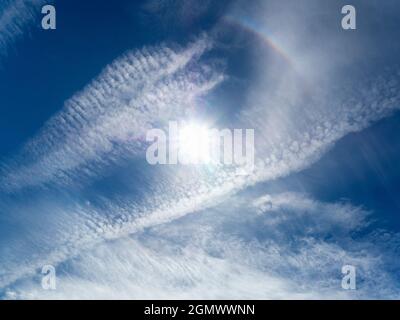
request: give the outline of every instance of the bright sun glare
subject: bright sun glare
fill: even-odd
[[[195,123],[189,123],[179,129],[179,151],[181,155],[192,163],[205,163],[209,162],[210,158],[210,144],[209,129],[204,125],[199,124]]]

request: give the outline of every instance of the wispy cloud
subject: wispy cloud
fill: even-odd
[[[170,167],[157,170],[148,168],[142,173],[149,181],[154,180],[158,184],[142,185],[139,200],[126,199],[101,201],[101,205],[86,205],[73,200],[68,207],[63,203],[47,203],[43,207],[31,204],[17,212],[25,211],[25,215],[38,211],[52,223],[44,229],[38,221],[31,222],[26,242],[42,249],[31,252],[12,253],[5,267],[9,270],[2,276],[2,285],[10,283],[24,275],[31,274],[45,262],[57,264],[105,240],[117,239],[182,217],[190,213],[215,206],[226,198],[247,186],[283,176],[311,165],[336,141],[348,133],[361,130],[372,122],[391,114],[398,106],[397,74],[393,74],[389,77],[382,77],[355,88],[348,97],[349,105],[336,98],[331,101],[319,96],[319,104],[308,105],[309,117],[304,118],[305,123],[287,122],[285,126],[282,121],[287,121],[298,112],[295,105],[280,100],[278,106],[285,109],[283,113],[261,103],[270,99],[261,100],[249,113],[243,112],[240,119],[245,126],[254,125],[263,143],[256,145],[257,159],[255,171],[248,176],[238,176],[235,169],[221,168],[211,171],[195,168]],[[130,108],[122,93],[134,86],[118,76],[110,76],[107,72],[75,98],[68,102],[66,109],[49,122],[38,139],[28,145],[27,154],[34,154],[34,164],[30,165],[31,157],[26,165],[14,164],[3,182],[8,181],[5,187],[18,188],[25,185],[37,185],[49,180],[64,186],[69,184],[69,177],[74,177],[74,169],[81,175],[83,171],[81,165],[88,169],[88,175],[98,174],[98,168],[110,161],[117,161],[121,155],[115,154],[110,148],[112,139],[125,143],[130,141],[129,131],[135,139],[147,129],[155,119],[162,121],[179,113],[171,113],[170,102],[175,100],[180,111],[187,109],[188,86],[196,94],[206,92],[219,81],[210,80],[193,84],[191,80],[200,78],[186,69],[180,77],[174,73],[181,68],[174,61],[172,69],[173,79],[160,84],[160,97],[153,96],[156,89],[153,79],[141,87],[149,86],[150,102],[142,97],[147,91],[143,89]],[[195,53],[201,54],[205,44],[197,44],[175,57],[186,66]],[[86,98],[94,104],[86,103],[87,109],[78,107]],[[28,264],[21,264],[18,257],[23,255],[27,258]],[[340,108],[342,112],[331,112],[330,106]],[[165,69],[156,66],[154,70],[157,74]],[[159,79],[150,72],[141,73],[145,80],[144,74]],[[268,119],[266,124],[257,122],[261,119]],[[221,79],[212,72],[212,79]],[[109,101],[115,102],[108,111]],[[125,68],[111,68],[111,70],[126,70]],[[162,113],[163,105],[168,114]],[[58,212],[55,217],[50,212]],[[147,110],[151,107],[157,112]]]
[[[205,37],[182,49],[178,47],[174,50],[166,46],[144,49],[140,51],[127,53],[108,66],[101,75],[82,91],[66,102],[65,108],[50,120],[35,139],[29,142],[21,154],[11,161],[3,165],[3,175],[1,182],[4,189],[10,191],[30,186],[52,183],[65,186],[78,180],[82,183],[86,178],[99,173],[98,169],[118,158],[118,148],[123,150],[125,155],[139,149],[142,145],[146,131],[153,124],[162,123],[167,119],[184,117],[196,102],[197,98],[209,91],[224,78],[221,74],[204,65],[196,63],[203,53],[211,44]],[[75,179],[77,173],[80,179]]]
[[[26,32],[27,26],[32,25],[40,12],[40,5],[42,5],[46,2],[43,0],[4,0],[0,6],[0,57],[6,55],[11,45]]]
[[[145,287],[154,289],[151,296],[168,297],[168,287],[180,289],[184,297],[203,297],[208,291],[211,297],[226,297],[230,289],[240,297],[313,297],[317,295],[329,297],[350,297],[338,289],[341,263],[349,262],[360,266],[365,274],[383,284],[390,284],[389,275],[378,272],[379,260],[372,254],[364,253],[373,248],[365,242],[361,245],[351,240],[348,234],[365,224],[366,212],[345,204],[326,204],[297,195],[287,194],[256,199],[252,206],[236,203],[229,197],[248,186],[278,178],[312,165],[337,141],[352,132],[360,131],[377,121],[394,113],[399,107],[399,72],[395,69],[374,72],[349,84],[338,81],[335,73],[326,73],[329,81],[324,82],[303,65],[296,69],[274,63],[260,52],[255,75],[241,111],[236,113],[236,125],[256,129],[256,168],[247,176],[237,175],[236,168],[217,167],[211,168],[185,167],[142,168],[133,175],[145,181],[134,198],[130,195],[116,199],[102,198],[95,204],[68,198],[49,200],[46,195],[25,205],[3,204],[3,211],[11,212],[13,227],[23,225],[17,234],[9,236],[1,252],[5,262],[1,265],[0,286],[6,287],[18,279],[29,278],[45,263],[73,265],[74,270],[59,293],[61,297],[74,297],[73,286],[79,286],[83,298],[94,293],[130,297]],[[224,79],[222,73],[204,61],[203,53],[211,47],[205,36],[184,48],[164,45],[128,53],[107,67],[98,78],[68,101],[62,111],[51,119],[36,138],[32,140],[20,154],[3,165],[0,183],[4,192],[15,193],[27,187],[56,186],[63,190],[101,176],[106,168],[126,157],[139,163],[145,146],[142,139],[147,129],[154,125],[185,116],[196,102]],[[27,281],[21,290],[14,288],[16,296],[42,296]],[[126,270],[135,270],[136,278],[128,281],[126,292],[119,287]],[[240,281],[230,287],[221,281],[234,274]],[[300,61],[312,61],[316,55],[303,50]],[[330,64],[327,58],[323,63],[324,70],[334,70],[338,62]],[[337,244],[323,239],[326,233],[334,233]],[[233,225],[239,236],[225,230],[236,221],[245,225]],[[391,286],[381,289],[382,295],[390,297],[393,293]],[[169,278],[163,270],[166,265],[174,272]],[[367,296],[374,294],[368,289],[359,294]],[[100,262],[107,264],[107,272],[101,269]],[[158,286],[152,279],[165,279]],[[70,257],[82,256],[82,263]],[[114,292],[111,282],[117,283]]]
[[[385,259],[393,254],[392,249],[383,249],[384,241],[377,239],[373,245],[366,236],[355,241],[352,234],[365,228],[368,222],[368,212],[347,203],[322,203],[300,194],[286,193],[280,194],[230,199],[215,208],[149,229],[132,236],[104,243],[69,260],[58,266],[58,289],[50,293],[40,289],[36,280],[28,279],[6,290],[6,298],[61,298],[65,299],[92,298],[160,298],[169,299],[180,298],[203,299],[234,298],[282,299],[327,298],[351,299],[362,298],[398,298],[398,287],[385,268]],[[348,264],[356,266],[359,288],[355,291],[346,291],[341,288],[341,266]],[[393,240],[399,237],[394,235]]]

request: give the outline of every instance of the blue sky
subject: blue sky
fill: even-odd
[[[341,9],[345,1],[208,1],[184,0],[148,1],[53,1],[57,14],[57,30],[42,30],[40,9],[46,0],[9,0],[0,2],[0,296],[5,299],[154,298],[358,299],[375,298],[399,299],[400,199],[398,160],[400,156],[399,131],[400,46],[397,41],[399,5],[394,1],[351,1],[357,11],[357,30],[341,29]],[[233,168],[201,166],[150,166],[146,161],[146,133],[150,128],[166,127],[169,121],[190,121],[218,128],[251,128],[255,130],[255,170],[246,176],[238,175]],[[48,291],[41,288],[41,267],[50,264],[57,269],[57,289]],[[342,265],[355,265],[357,272],[357,290],[342,290]]]

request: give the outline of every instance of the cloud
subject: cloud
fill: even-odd
[[[11,44],[12,44],[24,34],[29,25],[33,24],[35,18],[40,11],[38,8],[46,2],[42,0],[32,0],[28,1],[24,0],[5,0],[0,6],[0,57],[6,55],[9,50]]]
[[[102,74],[82,91],[66,102],[65,108],[52,118],[35,138],[29,141],[21,153],[3,165],[2,187],[12,198],[27,187],[39,187],[48,184],[66,189],[101,175],[105,168],[125,157],[142,157],[143,139],[148,128],[155,124],[161,125],[170,118],[184,117],[198,103],[197,99],[206,93],[224,79],[221,73],[197,61],[211,44],[206,37],[202,37],[185,48],[161,46],[128,53],[107,67]],[[0,280],[3,285],[14,281],[23,275],[32,273],[42,262],[44,257],[53,262],[58,262],[95,243],[117,235],[122,221],[126,222],[149,211],[150,207],[141,209],[139,203],[107,201],[99,206],[89,206],[73,198],[54,198],[48,191],[42,194],[39,188],[37,197],[7,201],[5,196],[0,210],[6,213],[2,228],[17,231],[4,237],[2,249],[5,259]],[[29,263],[20,263],[21,257],[25,257]],[[16,251],[9,251],[10,246]]]
[[[177,119],[183,117],[196,104],[196,100],[222,81],[223,76],[206,65],[195,64],[212,43],[204,36],[184,49],[176,47],[175,50],[166,46],[147,48],[134,52],[128,52],[105,68],[101,75],[84,89],[66,102],[65,107],[46,124],[37,137],[30,141],[19,156],[4,164],[1,184],[5,191],[16,191],[28,186],[38,186],[49,183],[65,186],[77,182],[83,183],[86,177],[100,175],[100,169],[128,154],[135,154],[135,150],[142,150],[146,131],[153,125],[162,124],[165,119]]]
[[[163,45],[126,54],[106,68],[98,78],[68,101],[62,111],[48,122],[40,134],[15,158],[3,165],[1,184],[4,191],[11,193],[20,191],[27,187],[56,186],[62,190],[97,179],[110,167],[125,157],[139,166],[132,176],[131,188],[138,184],[133,178],[140,178],[141,187],[132,194],[117,198],[105,197],[90,205],[75,198],[59,199],[41,195],[23,205],[4,204],[2,208],[17,227],[18,232],[4,240],[2,272],[0,282],[3,287],[33,274],[45,263],[61,264],[78,255],[95,256],[76,267],[76,282],[93,288],[101,293],[110,286],[103,283],[100,276],[82,283],[80,275],[85,266],[107,260],[104,255],[113,257],[109,262],[113,274],[118,274],[120,268],[129,270],[141,261],[148,261],[154,270],[152,275],[155,279],[164,265],[173,265],[168,254],[169,246],[155,234],[149,238],[162,242],[160,247],[149,249],[138,237],[146,234],[146,229],[175,230],[178,244],[182,240],[173,226],[190,213],[211,210],[248,186],[278,178],[312,165],[337,141],[349,133],[362,130],[371,124],[394,113],[399,108],[399,73],[397,69],[376,70],[361,80],[356,77],[343,82],[337,73],[324,73],[324,77],[318,77],[303,66],[298,69],[269,60],[267,52],[258,52],[257,73],[251,80],[252,87],[245,95],[246,104],[235,111],[237,126],[256,129],[256,170],[247,176],[237,176],[237,168],[227,167],[175,167],[151,168],[144,166],[142,136],[152,125],[185,116],[196,103],[196,99],[205,95],[224,79],[221,72],[203,61],[203,53],[211,47],[207,38],[202,38],[183,48]],[[230,289],[221,283],[226,273],[239,275],[250,274],[252,278],[241,278],[240,286],[232,287],[243,296],[251,296],[251,290],[243,285],[261,283],[273,291],[264,280],[276,276],[277,297],[292,292],[324,295],[324,291],[300,290],[307,280],[319,288],[326,288],[328,296],[349,296],[342,292],[330,291],[337,283],[336,269],[341,262],[349,261],[361,266],[366,274],[377,271],[377,260],[363,251],[348,237],[342,238],[352,244],[349,248],[336,235],[336,244],[323,240],[327,232],[344,235],[364,224],[365,212],[345,204],[324,204],[296,195],[288,194],[265,199],[256,199],[256,206],[235,211],[232,200],[224,209],[239,221],[240,214],[248,211],[256,217],[268,215],[254,226],[250,224],[239,238],[223,232],[216,249],[224,252],[223,261],[214,258],[201,243],[194,242],[202,249],[193,256],[174,255],[179,270],[199,270],[197,274],[211,275],[214,268],[208,266],[217,263],[219,272],[211,284],[199,276],[205,287],[197,286],[199,295],[215,284],[215,297]],[[257,234],[266,234],[266,239],[256,239],[264,250],[242,243],[251,229]],[[137,248],[138,254],[129,258],[127,265],[119,255],[131,246]],[[192,226],[213,226],[220,212],[206,221],[198,221]],[[324,59],[323,70],[335,70],[338,60]],[[316,54],[306,50],[301,52],[299,60],[312,61]],[[253,258],[257,266],[244,264],[235,269],[234,259],[244,261]],[[199,239],[213,245],[212,238],[217,243],[219,232]],[[276,262],[277,268],[268,262],[272,275],[260,267],[269,260]],[[99,261],[92,251],[95,247],[106,252]],[[162,286],[149,285],[156,293],[163,297]],[[315,223],[320,212],[335,211],[333,216],[325,215]],[[190,229],[187,246],[191,248],[190,232],[196,234],[198,230],[184,225]],[[184,282],[177,273],[169,282]],[[151,281],[138,266],[144,283]],[[234,223],[227,217],[220,226]],[[240,225],[234,225],[233,229],[240,233]],[[385,273],[382,283],[390,283]],[[132,290],[141,286],[133,281]],[[196,294],[189,287],[188,296]],[[382,287],[382,294],[392,294]],[[322,266],[335,266],[324,271]],[[287,281],[285,273],[294,278]],[[116,246],[109,250],[110,242]],[[317,275],[313,268],[323,273]],[[315,284],[309,275],[317,279]],[[183,279],[188,275],[182,271]]]
[[[5,298],[102,299],[136,299],[222,299],[316,299],[398,298],[398,288],[385,266],[384,258],[393,254],[393,249],[383,249],[385,242],[378,238],[373,245],[367,235],[354,241],[353,233],[364,229],[368,223],[368,212],[359,207],[355,207],[348,203],[323,203],[301,194],[286,193],[266,195],[262,197],[249,196],[232,198],[216,207],[117,240],[105,242],[66,261],[57,267],[58,275],[57,290],[52,292],[41,290],[39,276],[24,280],[5,290]],[[354,265],[357,269],[358,290],[346,291],[341,288],[341,267],[346,264]],[[265,202],[273,203],[266,209]],[[392,235],[390,239],[395,240],[398,235]]]

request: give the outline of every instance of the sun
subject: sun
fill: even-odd
[[[210,143],[209,128],[205,125],[197,123],[192,122],[183,125],[179,130],[179,137],[178,141],[179,145],[179,155],[180,159],[187,163],[194,164],[205,164],[209,163],[210,159]]]

